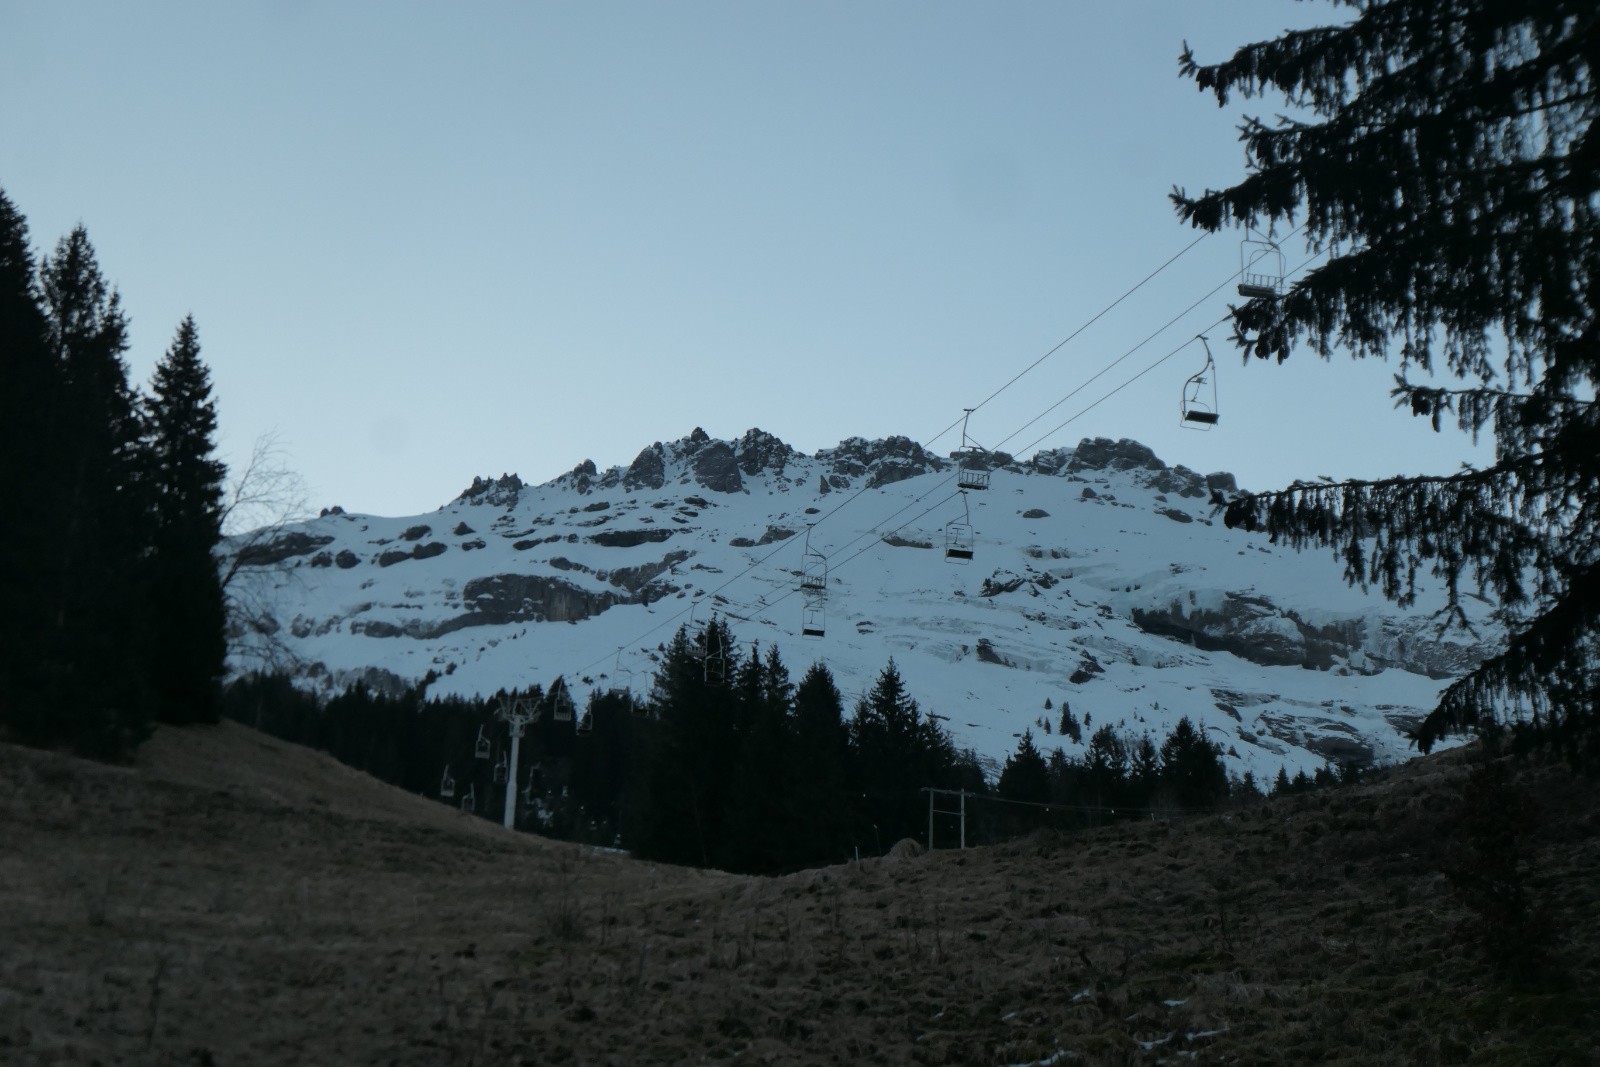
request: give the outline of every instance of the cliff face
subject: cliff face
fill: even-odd
[[[1167,464],[1138,442],[1091,439],[1021,461],[999,452],[984,457],[992,488],[955,500],[955,463],[906,438],[851,439],[807,457],[758,429],[724,442],[701,432],[644,448],[630,464],[601,471],[589,460],[544,485],[526,485],[515,473],[479,479],[434,515],[392,518],[330,512],[246,550],[239,589],[257,608],[233,636],[236,668],[281,665],[311,687],[439,675],[434,692],[483,692],[567,676],[579,690],[629,678],[647,693],[659,645],[679,626],[725,615],[742,642],[778,647],[793,672],[824,659],[846,693],[863,690],[892,655],[921,703],[996,766],[1030,727],[1047,747],[1074,744],[1044,730],[1067,704],[1081,717],[1159,736],[1187,714],[1225,748],[1236,771],[1404,757],[1406,732],[1431,706],[1442,686],[1493,649],[1475,636],[1436,630],[1428,593],[1411,612],[1346,587],[1336,560],[1288,551],[1218,523],[1212,499],[1236,491],[1234,477]],[[801,556],[807,546],[828,560],[823,640],[799,638]],[[971,565],[952,566],[943,549],[958,525],[973,542]]]

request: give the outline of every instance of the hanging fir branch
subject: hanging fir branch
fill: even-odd
[[[1448,595],[1447,620],[1465,624],[1462,595],[1493,596],[1509,635],[1505,650],[1450,687],[1416,736],[1425,751],[1446,733],[1509,727],[1521,737],[1557,740],[1572,755],[1593,763],[1600,740],[1594,661],[1600,645],[1600,443],[1600,329],[1595,308],[1600,265],[1600,70],[1600,7],[1587,0],[1494,4],[1473,0],[1345,0],[1356,13],[1347,24],[1294,32],[1241,48],[1226,62],[1203,66],[1186,46],[1179,71],[1224,106],[1232,96],[1281,98],[1295,114],[1241,125],[1248,174],[1231,188],[1172,196],[1181,219],[1205,230],[1295,222],[1328,259],[1278,299],[1256,298],[1234,309],[1235,342],[1248,356],[1283,361],[1300,345],[1322,356],[1398,358],[1395,405],[1441,429],[1450,417],[1462,432],[1493,437],[1495,462],[1449,475],[1295,485],[1227,502],[1225,521],[1297,547],[1328,547],[1345,561],[1347,577],[1404,604],[1413,600],[1420,573],[1442,578]],[[1447,371],[1470,383],[1457,389],[1412,383],[1404,371]]]

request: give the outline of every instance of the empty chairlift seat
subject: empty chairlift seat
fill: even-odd
[[[1197,336],[1205,351],[1205,365],[1185,382],[1180,402],[1180,424],[1186,428],[1200,430],[1209,430],[1218,423],[1218,414],[1215,367],[1205,336]]]
[[[1241,268],[1238,290],[1239,294],[1246,297],[1275,299],[1283,293],[1285,262],[1282,252],[1273,241],[1259,237],[1246,239],[1241,245]]]

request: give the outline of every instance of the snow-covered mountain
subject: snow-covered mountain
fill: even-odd
[[[538,487],[511,476],[481,479],[436,513],[399,519],[331,511],[251,544],[239,579],[258,609],[259,625],[233,635],[233,667],[288,666],[306,686],[385,685],[438,673],[431,694],[475,694],[566,678],[575,690],[620,684],[647,693],[659,648],[681,624],[723,615],[741,641],[777,646],[796,679],[812,661],[825,660],[848,697],[867,688],[892,655],[916,698],[964,745],[998,762],[1031,727],[1044,747],[1076,748],[1067,737],[1041,735],[1040,717],[1055,724],[1066,701],[1079,719],[1161,737],[1185,714],[1223,745],[1233,769],[1266,776],[1331,760],[1393,761],[1409,754],[1404,732],[1432,706],[1445,683],[1491,651],[1471,635],[1437,628],[1438,590],[1425,590],[1410,612],[1347,585],[1330,555],[1275,548],[1260,536],[1226,529],[1213,514],[1212,495],[1235,490],[1234,477],[1168,466],[1138,442],[1094,439],[1018,462],[995,453],[988,490],[957,494],[955,463],[905,438],[851,439],[807,457],[758,429],[724,442],[701,432],[642,450],[631,465],[600,472],[591,461]],[[800,636],[806,599],[798,592],[809,523],[809,546],[828,561],[820,639]],[[951,522],[971,528],[972,561],[958,566],[945,553]],[[1480,635],[1494,633],[1486,604],[1474,606]]]

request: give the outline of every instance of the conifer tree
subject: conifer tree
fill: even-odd
[[[901,837],[917,834],[925,804],[918,791],[925,786],[944,786],[952,777],[956,760],[954,746],[936,722],[924,717],[916,700],[910,696],[892,658],[879,676],[872,690],[858,702],[850,732],[857,791],[863,800],[862,819],[879,829],[873,844],[886,847]]]
[[[1025,730],[1015,751],[1007,758],[997,785],[999,795],[1008,799],[1042,804],[1049,799],[1049,767],[1044,757],[1037,748],[1030,730]]]
[[[794,693],[793,755],[790,761],[795,778],[795,807],[801,818],[797,833],[807,862],[834,862],[850,853],[850,813],[848,776],[849,734],[843,720],[843,699],[832,676],[825,666],[817,662],[808,669]]]
[[[0,191],[0,482],[6,496],[4,534],[0,539],[0,729],[32,744],[55,740],[57,696],[64,666],[54,663],[47,638],[55,621],[51,604],[58,588],[56,529],[65,514],[63,452],[58,429],[62,376],[48,343],[48,328],[35,278],[35,266],[25,219],[5,194]]]
[[[145,734],[149,717],[143,565],[150,540],[139,398],[129,385],[123,356],[128,346],[127,322],[117,294],[102,275],[86,233],[81,225],[60,242],[42,266],[40,287],[47,319],[47,343],[59,369],[61,389],[52,444],[60,451],[50,459],[60,480],[62,514],[56,516],[55,541],[47,558],[40,561],[50,585],[48,600],[52,613],[41,639],[48,670],[56,737],[86,754],[110,758],[128,754]]]
[[[1345,560],[1350,581],[1374,584],[1392,600],[1410,602],[1420,572],[1442,578],[1455,616],[1463,620],[1460,597],[1476,590],[1495,596],[1510,637],[1505,648],[1449,687],[1415,736],[1424,752],[1447,733],[1512,727],[1521,736],[1555,740],[1576,760],[1600,759],[1600,487],[1600,322],[1596,318],[1600,254],[1600,8],[1590,0],[1489,4],[1477,0],[1345,0],[1357,13],[1346,25],[1299,31],[1241,48],[1227,61],[1205,67],[1185,48],[1180,72],[1225,105],[1232,95],[1283,97],[1299,114],[1270,123],[1246,119],[1247,176],[1230,188],[1173,196],[1180,217],[1202,229],[1294,223],[1329,257],[1277,299],[1260,295],[1234,310],[1236,342],[1247,355],[1283,361],[1300,342],[1319,356],[1398,357],[1397,407],[1494,441],[1493,463],[1444,475],[1308,484],[1236,498],[1227,508],[1228,525],[1266,531],[1278,542],[1330,548]],[[1467,381],[1461,388],[1411,381],[1409,371],[1448,371]]]
[[[172,345],[155,370],[148,409],[149,443],[154,524],[151,560],[151,671],[157,717],[166,722],[217,721],[216,695],[226,653],[224,599],[213,551],[221,535],[223,464],[215,458],[216,415],[208,370],[202,360],[195,322],[191,315],[182,321]]]
[[[1182,717],[1160,747],[1162,777],[1181,806],[1189,808],[1207,807],[1225,798],[1228,790],[1227,776],[1218,747],[1208,740],[1186,716]]]

